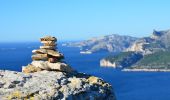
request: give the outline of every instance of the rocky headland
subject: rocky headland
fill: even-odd
[[[147,37],[141,38],[135,41],[130,47],[125,50],[127,51],[140,52],[144,55],[152,54],[156,52],[163,51],[169,51],[170,49],[170,30],[162,31],[158,31],[154,30],[151,36]]]
[[[117,55],[111,56],[106,57],[101,60],[100,61],[100,66],[105,67],[119,68],[123,68],[128,67],[132,65],[138,61],[143,57],[140,53],[134,52],[122,52],[122,53]]]
[[[121,66],[122,69],[123,67],[123,71],[169,71],[170,67],[170,30],[162,31],[158,31],[154,30],[151,36],[147,37],[141,38],[137,40],[123,52],[108,58],[109,57],[104,58],[104,60],[102,59],[101,61],[107,61],[104,66],[108,66],[112,65],[113,63],[114,67],[114,68],[118,68]],[[103,66],[104,62],[100,65]],[[138,55],[133,55],[136,54]],[[109,62],[109,65],[108,64]]]
[[[44,45],[39,47],[41,49],[33,50],[32,63],[28,64],[27,66],[23,66],[22,72],[9,71],[5,70],[0,70],[0,100],[23,100],[27,99],[32,100],[116,100],[115,97],[113,90],[111,85],[103,80],[97,77],[81,73],[79,73],[63,61],[64,57],[64,55],[57,50],[56,47],[56,43],[57,39],[54,37],[48,36],[40,39],[41,41]]]

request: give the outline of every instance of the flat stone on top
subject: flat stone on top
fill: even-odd
[[[54,37],[50,36],[47,36],[39,39],[42,41],[56,41],[58,40]]]

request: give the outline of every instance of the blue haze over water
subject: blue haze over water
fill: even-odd
[[[94,75],[102,78],[113,86],[117,99],[118,100],[170,100],[170,73],[166,72],[121,72],[121,71],[110,68],[101,68],[99,65],[99,60],[104,57],[108,55],[110,53],[101,52],[103,53],[96,53],[89,55],[83,55],[79,53],[79,49],[77,48],[63,47],[62,48],[61,43],[58,45],[59,51],[61,51],[65,56],[65,61],[78,71],[81,72]],[[21,66],[26,65],[32,61],[31,58],[33,48],[34,49],[40,48],[39,47],[40,43],[0,43],[0,69],[12,70],[17,71],[21,71]]]

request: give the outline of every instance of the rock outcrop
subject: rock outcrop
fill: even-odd
[[[0,100],[116,100],[115,97],[113,90],[111,85],[107,83],[103,80],[97,77],[81,73],[79,73],[71,68],[68,64],[64,63],[62,60],[64,57],[64,55],[60,53],[55,49],[56,44],[55,43],[57,39],[53,37],[48,36],[48,37],[41,38],[41,42],[45,45],[40,47],[41,48],[37,50],[33,50],[34,55],[32,57],[33,60],[31,64],[24,66],[22,70],[24,72],[20,72],[8,71],[0,70]]]
[[[144,37],[146,38],[142,38],[134,42],[133,45],[132,44],[129,48],[128,47],[126,51],[139,52],[143,54],[144,55],[146,55],[154,53],[159,51],[164,50],[164,49],[160,43],[156,40],[151,38],[152,37]]]
[[[111,62],[111,61],[105,59],[101,59],[100,62],[100,66],[103,67],[108,67],[117,68],[118,67],[116,63],[115,62]]]
[[[114,56],[109,56],[105,58],[100,61],[100,66],[105,67],[120,68],[130,67],[130,66],[134,64],[138,61],[143,57],[142,54],[134,52],[123,52],[119,54]]]
[[[102,80],[102,79],[92,76],[78,73],[70,74],[63,72],[49,71],[45,71],[47,70],[27,74],[19,72],[8,71],[4,71],[0,70],[0,100],[115,100],[115,98],[111,85],[110,85]]]
[[[164,31],[157,31],[155,29],[150,37],[146,37],[139,39],[133,43],[134,44],[129,47],[129,49],[128,47],[126,51],[140,52],[144,55],[152,54],[156,52],[163,51],[169,51],[170,49],[170,30]]]
[[[45,44],[42,46],[40,46],[40,49],[34,50],[32,51],[33,53],[32,57],[33,61],[32,63],[22,67],[22,71],[26,73],[30,73],[39,71],[44,70],[49,70],[58,71],[69,72],[69,73],[73,72],[73,69],[67,64],[63,62],[62,61],[63,57],[64,59],[64,55],[58,51],[56,49],[56,45],[58,44],[54,43],[58,40],[54,37],[48,36],[45,37],[40,39],[41,43]]]

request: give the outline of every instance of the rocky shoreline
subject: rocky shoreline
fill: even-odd
[[[140,53],[132,52],[123,52],[118,55],[113,56],[109,56],[100,60],[100,65],[101,67],[105,67],[120,68],[124,68],[128,67],[132,65],[142,58],[142,55]]]
[[[121,71],[134,72],[138,72],[140,71],[143,72],[141,71],[146,72],[170,72],[170,69],[126,69],[128,68],[124,69]]]

